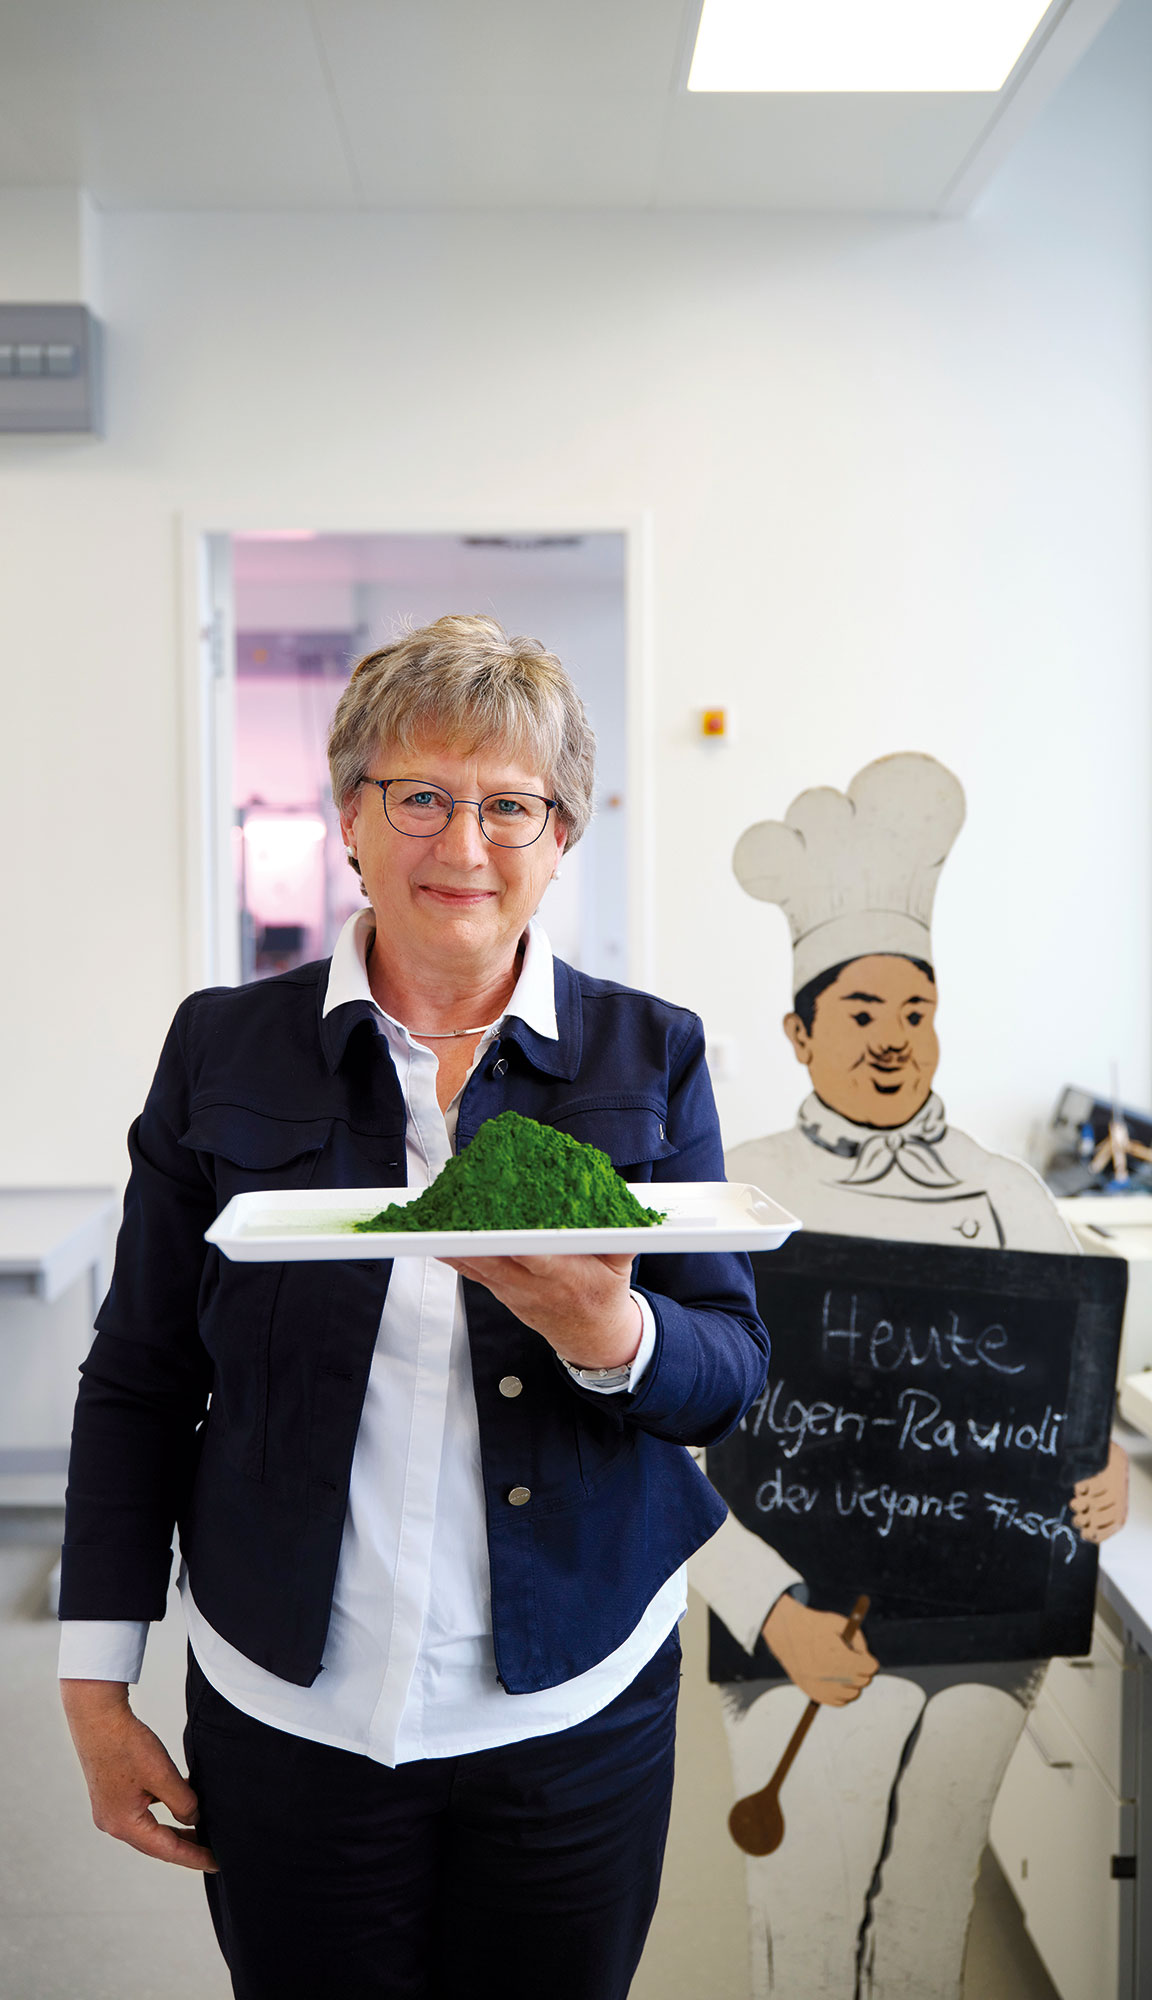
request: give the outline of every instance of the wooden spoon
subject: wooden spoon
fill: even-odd
[[[814,1700],[809,1702],[785,1749],[773,1776],[761,1790],[738,1801],[729,1814],[728,1825],[732,1839],[746,1854],[764,1856],[776,1851],[783,1841],[785,1829],[779,1798],[779,1792],[806,1735],[822,1704]],[[870,1609],[870,1599],[864,1594],[858,1599],[841,1635],[844,1642],[850,1645]]]

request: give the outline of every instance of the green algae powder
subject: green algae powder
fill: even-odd
[[[392,1204],[370,1219],[352,1225],[359,1231],[429,1231],[653,1226],[665,1219],[663,1213],[644,1207],[636,1200],[603,1151],[511,1110],[485,1122],[463,1152],[449,1159],[431,1186],[410,1204]]]

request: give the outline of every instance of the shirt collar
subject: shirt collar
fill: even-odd
[[[553,953],[544,929],[532,918],[525,933],[523,958],[518,980],[502,1019],[517,1018],[536,1035],[553,1042],[558,1041]],[[386,1018],[372,996],[367,969],[367,956],[375,931],[375,915],[370,907],[355,911],[343,927],[334,947],[322,1011],[324,1022],[340,1007],[367,1004],[379,1019]]]

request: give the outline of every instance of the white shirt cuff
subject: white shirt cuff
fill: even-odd
[[[139,1682],[149,1627],[146,1621],[61,1620],[58,1674],[61,1679],[91,1679],[133,1684]]]
[[[624,1367],[608,1369],[585,1369],[563,1360],[563,1365],[572,1377],[583,1387],[602,1394],[635,1393],[651,1360],[656,1344],[656,1323],[650,1304],[643,1295],[634,1290],[630,1294],[640,1309],[642,1324],[640,1344],[625,1376]]]

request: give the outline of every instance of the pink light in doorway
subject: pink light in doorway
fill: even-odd
[[[308,815],[263,815],[246,818],[243,830],[245,841],[270,851],[278,849],[286,860],[323,842],[326,837],[326,826],[320,818]]]

